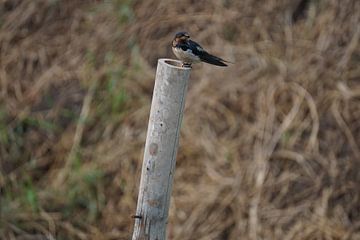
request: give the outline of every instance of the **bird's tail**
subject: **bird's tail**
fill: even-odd
[[[201,61],[211,64],[219,66],[224,66],[222,67],[229,66],[224,62],[229,62],[218,57],[212,55],[206,52],[204,53],[203,54],[199,56]]]

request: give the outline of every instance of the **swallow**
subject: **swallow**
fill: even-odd
[[[183,61],[183,66],[190,67],[194,63],[203,62],[214,65],[224,67],[229,65],[225,64],[230,62],[223,59],[215,56],[211,54],[206,51],[196,42],[191,40],[189,34],[185,32],[177,32],[172,42],[172,49],[176,57],[182,61]]]

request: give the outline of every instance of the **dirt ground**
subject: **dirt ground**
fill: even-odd
[[[169,239],[180,240],[236,239],[333,240],[360,240],[360,19],[360,0],[245,0],[241,1],[219,0],[149,1],[131,0],[0,0],[0,240],[45,239],[130,239],[132,234],[142,159],[157,59],[162,57],[173,58],[170,43],[176,31],[183,30],[210,52],[235,63],[226,68],[202,64],[193,66],[181,132],[168,227]]]

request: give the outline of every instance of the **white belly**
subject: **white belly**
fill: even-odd
[[[177,58],[186,63],[195,63],[200,62],[200,58],[192,53],[193,52],[189,49],[186,51],[184,51],[180,48],[175,48],[173,47],[172,49]]]

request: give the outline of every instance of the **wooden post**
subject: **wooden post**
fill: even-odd
[[[135,225],[132,240],[165,240],[169,206],[176,160],[176,156],[178,145],[180,128],[182,120],[188,81],[190,74],[191,68],[185,67],[181,67],[182,63],[179,61],[168,59],[159,59],[158,63],[148,126],[141,177],[137,208],[135,217]]]

